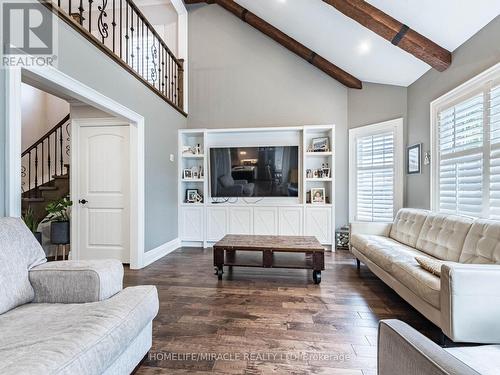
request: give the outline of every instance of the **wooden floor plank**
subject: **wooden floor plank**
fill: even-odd
[[[160,311],[153,324],[153,346],[149,356],[136,373],[143,375],[172,374],[240,374],[244,375],[291,374],[326,374],[369,375],[376,373],[377,326],[380,319],[395,318],[405,321],[432,339],[438,340],[440,331],[363,266],[359,272],[351,255],[347,251],[325,252],[325,267],[320,285],[314,285],[311,279],[311,271],[302,270],[234,268],[232,272],[225,272],[222,282],[213,273],[212,249],[181,248],[142,270],[125,270],[125,286],[152,284],[157,285],[160,301]],[[180,358],[187,353],[198,353],[206,356],[197,358]]]

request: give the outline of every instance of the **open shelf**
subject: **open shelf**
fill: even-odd
[[[183,179],[180,181],[185,182],[201,183],[204,182],[204,179]]]
[[[327,152],[306,152],[305,154],[306,156],[321,157],[332,156],[333,154],[333,152],[329,151]]]
[[[188,159],[202,159],[206,156],[203,154],[183,154],[182,157]]]
[[[330,182],[334,179],[330,178],[306,178],[306,181],[323,182]]]

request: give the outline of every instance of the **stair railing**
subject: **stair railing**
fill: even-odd
[[[184,76],[183,59],[178,59],[132,0],[39,0],[90,41],[175,108],[185,115],[183,97]]]
[[[23,152],[21,156],[21,163],[22,189],[23,195],[32,198],[37,194],[38,187],[52,181],[56,176],[60,176],[68,173],[64,165],[69,163],[70,149],[69,145],[70,139],[70,115],[68,114],[37,141]]]

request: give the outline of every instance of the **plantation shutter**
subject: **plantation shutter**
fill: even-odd
[[[388,222],[393,220],[394,209],[395,163],[394,157],[395,153],[395,136],[394,131],[385,131],[380,133],[358,137],[356,140],[356,208],[356,221],[369,221]]]
[[[439,210],[444,213],[461,214],[477,217],[481,215],[483,208],[483,146],[484,124],[483,117],[484,105],[483,92],[442,111],[438,115],[439,135],[439,157],[440,161],[439,180]]]
[[[489,100],[489,106],[488,119],[490,130],[490,148],[489,173],[489,210],[488,217],[494,219],[500,219],[500,86],[496,86],[490,91]]]

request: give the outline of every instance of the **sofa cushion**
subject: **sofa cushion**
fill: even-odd
[[[386,272],[391,273],[393,263],[397,259],[401,259],[405,260],[414,258],[416,256],[426,255],[415,249],[400,243],[392,239],[383,236],[373,235],[353,234],[351,237],[351,246],[357,250],[378,266],[386,271]]]
[[[441,268],[444,263],[443,261],[432,258],[420,256],[418,256],[414,258],[420,266],[421,267],[425,270],[439,277],[441,277]]]
[[[0,218],[0,314],[1,314],[15,307],[32,301],[34,297],[34,292],[28,277],[28,271],[32,268],[46,262],[45,254],[42,248],[33,235],[20,218]]]
[[[484,264],[489,264],[500,263],[500,222],[496,221],[481,219],[477,219],[472,225],[466,237],[461,255],[459,261],[461,263]]]
[[[236,183],[235,182],[231,175],[224,175],[218,178],[221,184],[224,188],[227,188],[232,186]]]
[[[482,345],[480,346],[469,346],[445,348],[444,349],[459,360],[478,372],[483,375],[496,375],[499,373],[500,363],[500,345]]]
[[[464,243],[465,238],[471,226],[473,220],[469,218],[459,216],[429,213],[422,227],[416,246],[417,249],[439,259],[458,262]]]
[[[417,263],[415,259],[405,259],[403,260],[396,260],[392,266],[391,275],[415,294],[430,304],[440,310],[440,278],[425,270]]]
[[[408,246],[415,247],[419,235],[424,222],[429,212],[428,210],[411,209],[406,208],[399,210],[394,220],[389,236],[393,239]]]
[[[113,363],[143,329],[156,315],[159,307],[157,292],[154,286],[129,287],[106,301],[82,304],[27,304],[12,310],[0,316],[0,373],[4,375],[17,374],[101,374]]]

